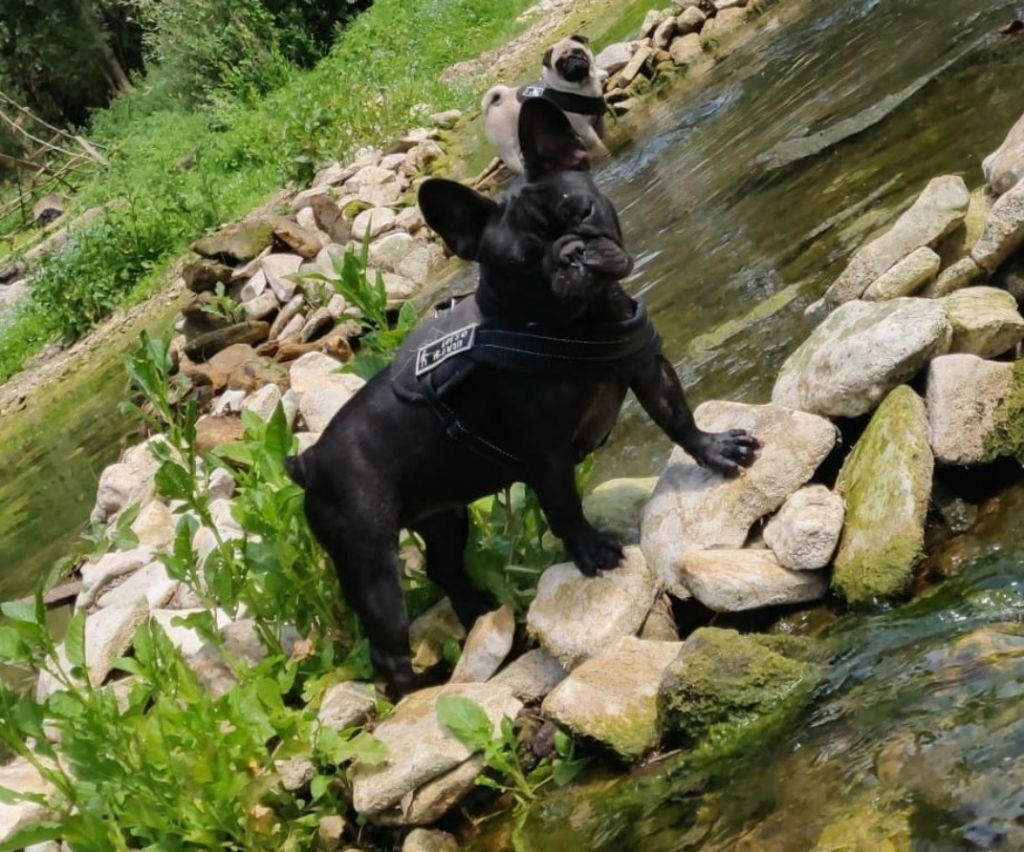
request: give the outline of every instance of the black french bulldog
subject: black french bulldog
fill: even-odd
[[[660,428],[702,464],[731,477],[753,462],[759,442],[741,429],[713,435],[697,429],[674,369],[660,353],[660,342],[643,309],[616,283],[632,269],[615,210],[592,181],[581,141],[560,109],[539,98],[523,104],[518,130],[527,173],[497,202],[455,182],[433,178],[420,187],[419,202],[426,221],[458,256],[480,263],[479,289],[441,320],[428,320],[406,341],[391,367],[376,376],[340,410],[314,446],[286,463],[291,477],[306,488],[305,512],[312,529],[332,557],[346,597],[359,616],[371,645],[373,662],[400,695],[415,689],[397,549],[399,531],[410,528],[424,540],[427,575],[445,590],[466,629],[494,605],[469,580],[464,571],[468,503],[521,480],[535,491],[552,529],[562,539],[580,571],[588,575],[615,568],[623,556],[620,542],[587,523],[575,485],[574,466],[607,439],[629,388]]]

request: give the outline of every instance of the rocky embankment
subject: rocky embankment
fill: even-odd
[[[760,457],[744,476],[729,480],[707,471],[677,447],[659,478],[605,482],[585,500],[590,519],[635,541],[619,569],[589,580],[568,563],[546,569],[525,618],[526,650],[511,610],[496,610],[465,636],[445,600],[419,618],[411,631],[416,664],[425,669],[443,659],[447,640],[465,641],[449,684],[416,692],[377,721],[374,685],[351,682],[334,685],[309,712],[338,731],[366,723],[389,752],[385,763],[351,770],[352,806],[374,824],[424,826],[446,814],[473,788],[484,763],[438,720],[437,700],[446,694],[472,698],[495,725],[525,710],[573,733],[584,747],[627,764],[645,759],[665,746],[723,742],[736,727],[785,717],[809,700],[827,669],[827,653],[811,640],[706,627],[680,629],[674,617],[681,601],[698,601],[706,616],[833,600],[860,606],[905,595],[924,552],[926,520],[936,468],[1004,463],[1017,466],[1023,451],[1024,371],[1016,361],[1024,329],[1017,302],[1024,294],[1024,117],[985,164],[985,184],[972,192],[962,177],[938,176],[888,229],[858,251],[812,313],[822,321],[782,367],[769,404],[708,402],[695,412],[703,429],[747,428],[764,443]],[[351,165],[331,165],[291,201],[291,212],[230,227],[196,244],[197,257],[184,276],[195,296],[183,315],[174,350],[204,407],[198,442],[206,450],[239,436],[241,409],[268,418],[280,404],[301,443],[312,441],[362,381],[337,371],[359,340],[342,297],[295,273],[334,271],[329,257],[369,237],[370,266],[381,271],[394,306],[418,294],[445,257],[412,205],[414,186],[444,151],[439,131],[422,128],[390,152],[363,151]],[[155,495],[156,462],[147,442],[130,450],[102,474],[93,520],[112,525],[129,506],[141,507],[132,525],[139,546],[85,563],[77,608],[87,612],[84,654],[91,685],[118,691],[124,682],[111,678],[113,661],[130,650],[134,629],[148,619],[157,620],[211,693],[230,693],[234,674],[217,652],[175,618],[195,610],[195,591],[169,577],[157,554],[171,546],[178,520],[173,505]],[[231,510],[236,483],[220,470],[210,480],[211,515],[222,540],[246,537]],[[219,626],[232,657],[256,662],[266,654],[250,621],[225,618]],[[677,15],[649,19],[652,42],[630,50],[620,72],[647,50],[654,59],[658,27],[672,33],[666,49],[695,33],[678,34],[679,19],[705,4],[685,3]],[[37,801],[0,805],[0,837],[47,814]],[[40,780],[19,761],[0,769],[0,785],[35,793]],[[201,560],[214,549],[213,531],[199,528],[191,545]],[[59,685],[42,671],[35,692],[40,701]],[[413,831],[409,849],[450,839]],[[308,782],[307,766],[287,766],[299,786]]]

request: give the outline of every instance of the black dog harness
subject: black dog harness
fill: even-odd
[[[517,100],[521,103],[529,98],[543,98],[553,103],[560,108],[563,112],[584,115],[599,116],[603,115],[606,109],[606,103],[603,96],[588,96],[562,91],[552,88],[539,85],[527,85],[520,87],[517,91]]]
[[[530,323],[516,328],[482,319],[475,298],[469,297],[442,311],[416,329],[402,345],[391,367],[392,390],[405,402],[429,405],[452,439],[464,441],[481,454],[508,463],[519,463],[519,458],[468,427],[445,399],[481,365],[524,374],[562,378],[595,376],[654,357],[661,351],[661,341],[642,303],[633,300],[634,315],[626,321],[572,331]]]

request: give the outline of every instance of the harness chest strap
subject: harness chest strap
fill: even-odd
[[[604,114],[607,108],[606,103],[603,96],[591,96],[576,94],[538,85],[526,85],[517,90],[517,99],[521,102],[528,98],[543,98],[553,103],[565,112],[582,115],[599,116]]]

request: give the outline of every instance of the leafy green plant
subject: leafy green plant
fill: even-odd
[[[572,739],[560,731],[555,737],[555,756],[551,761],[543,762],[531,771],[525,771],[520,760],[520,744],[515,732],[512,720],[505,716],[501,721],[498,734],[494,734],[494,727],[483,708],[471,699],[458,696],[441,696],[437,702],[437,718],[468,749],[479,754],[491,774],[483,774],[477,779],[477,784],[512,794],[520,807],[527,805],[535,799],[539,789],[552,780],[558,787],[570,783],[587,763],[586,759],[575,758]]]
[[[334,274],[329,276],[322,273],[304,273],[296,278],[327,283],[349,303],[345,315],[362,323],[368,329],[361,339],[358,357],[347,365],[344,371],[354,373],[365,379],[370,378],[388,365],[404,339],[417,323],[418,317],[414,306],[409,302],[403,303],[393,324],[389,317],[388,298],[382,274],[378,270],[372,282],[368,274],[369,235],[364,238],[359,255],[349,247],[341,258],[329,253]]]
[[[201,311],[228,324],[240,322],[245,316],[244,306],[226,294],[224,284],[218,282],[214,292],[208,295],[207,300],[201,305]]]

